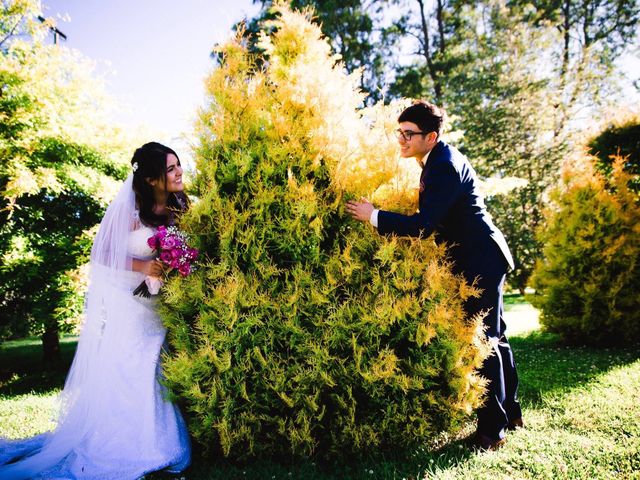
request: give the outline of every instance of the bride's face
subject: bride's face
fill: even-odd
[[[166,193],[181,192],[184,190],[184,186],[182,182],[182,175],[183,171],[178,158],[172,154],[168,154],[166,162],[166,186],[164,179],[161,177],[152,183],[153,187],[160,192],[168,192]]]

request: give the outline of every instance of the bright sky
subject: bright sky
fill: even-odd
[[[249,0],[68,0],[42,0],[44,16],[57,18],[58,28],[68,37],[64,45],[78,50],[88,57],[98,62],[98,71],[104,74],[108,92],[131,110],[119,114],[115,120],[127,126],[146,126],[156,139],[177,149],[181,136],[190,130],[197,107],[202,106],[204,95],[203,80],[213,65],[209,55],[215,43],[224,41],[230,37],[233,24],[244,18],[254,16],[260,8]],[[69,16],[68,22],[57,16]]]

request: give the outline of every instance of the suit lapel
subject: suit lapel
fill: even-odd
[[[426,163],[422,169],[420,178],[419,191],[419,203],[421,203],[427,183],[427,178],[432,165],[441,152],[444,147],[444,143],[440,140],[433,149],[428,156]]]

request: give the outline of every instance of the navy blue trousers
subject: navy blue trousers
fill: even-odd
[[[466,314],[472,316],[481,311],[489,312],[484,318],[485,332],[493,348],[493,353],[485,360],[479,373],[489,381],[484,405],[477,412],[478,421],[477,431],[491,439],[496,440],[504,437],[504,429],[510,421],[521,418],[522,414],[518,399],[518,377],[513,354],[505,333],[506,328],[503,305],[503,291],[506,275],[506,265],[503,257],[488,255],[477,265],[467,265],[462,273],[469,282],[476,280],[476,286],[482,290],[481,297],[469,299],[465,305]]]

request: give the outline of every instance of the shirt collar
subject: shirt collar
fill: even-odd
[[[423,156],[421,160],[416,160],[419,166],[424,169],[424,165],[425,166],[429,156],[429,154],[432,152],[430,151]]]

